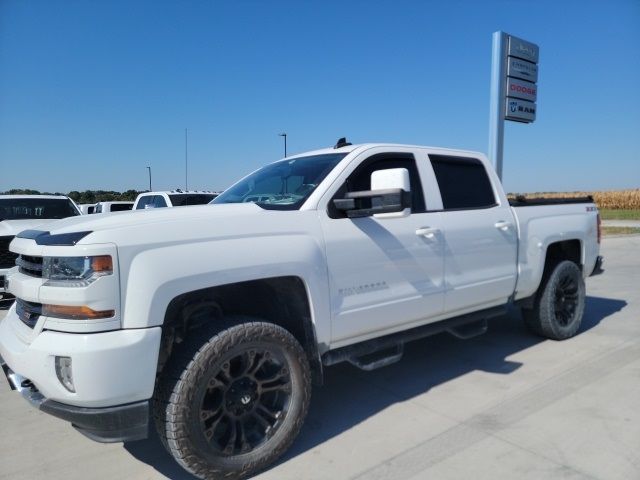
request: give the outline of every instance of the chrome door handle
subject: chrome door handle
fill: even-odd
[[[497,221],[494,226],[498,229],[503,231],[507,231],[512,225],[510,222],[504,221]]]
[[[436,228],[426,227],[423,227],[416,229],[416,235],[425,237],[426,238],[431,239],[435,237],[436,235],[440,233],[440,230]]]

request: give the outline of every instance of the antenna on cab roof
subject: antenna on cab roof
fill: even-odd
[[[339,139],[334,147],[334,149],[339,149],[339,148],[352,145],[352,143],[347,142],[346,137],[343,137]]]

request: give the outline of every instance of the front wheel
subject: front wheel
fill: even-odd
[[[551,339],[558,340],[569,338],[575,335],[580,326],[584,310],[586,293],[584,280],[580,268],[572,261],[561,261],[555,266],[538,293],[532,310],[523,310],[523,316],[528,327],[535,333]]]
[[[306,355],[297,340],[286,330],[276,325],[244,318],[242,322],[219,331],[209,330],[210,336],[188,339],[172,357],[162,376],[155,400],[156,422],[161,439],[175,459],[188,471],[202,479],[238,479],[259,471],[275,461],[290,445],[298,434],[306,415],[311,393],[310,371]]]

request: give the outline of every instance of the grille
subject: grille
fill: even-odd
[[[18,255],[9,251],[9,243],[13,240],[14,236],[0,236],[0,268],[10,268],[15,266],[15,261]]]
[[[16,303],[16,313],[22,322],[30,328],[34,328],[41,314],[42,306],[41,304],[37,303],[28,302],[17,298]]]
[[[18,267],[20,272],[27,275],[40,278],[42,277],[43,263],[43,258],[39,257],[23,255],[19,255],[15,262]]]

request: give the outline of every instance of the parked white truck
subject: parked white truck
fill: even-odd
[[[5,277],[9,269],[14,267],[17,255],[9,251],[9,245],[17,233],[21,231],[50,223],[56,220],[73,216],[77,216],[81,214],[75,203],[69,197],[58,195],[0,195],[0,307],[4,306],[3,303],[12,299],[4,290]]]
[[[92,439],[104,442],[126,441],[146,438],[150,411],[165,447],[184,468],[202,479],[242,478],[268,466],[288,448],[303,425],[314,381],[321,384],[324,367],[346,360],[363,369],[379,368],[401,358],[404,342],[444,331],[465,338],[485,332],[487,319],[502,314],[510,304],[522,306],[527,325],[536,333],[558,341],[573,336],[579,329],[585,303],[585,277],[601,271],[598,213],[590,198],[563,201],[518,199],[510,205],[492,168],[481,153],[389,144],[351,145],[342,140],[335,147],[290,157],[266,166],[241,180],[207,205],[183,209],[168,208],[62,220],[43,230],[23,231],[11,244],[11,251],[19,255],[7,287],[18,299],[0,325],[0,353],[10,384],[41,410],[68,421]]]

